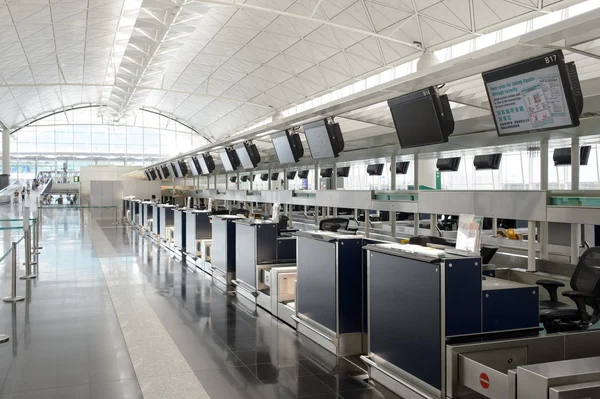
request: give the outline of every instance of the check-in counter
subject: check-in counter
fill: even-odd
[[[130,215],[130,199],[126,197],[122,199],[122,217],[123,217],[127,220],[131,220]]]
[[[236,220],[245,219],[243,216],[227,215],[211,215],[212,225],[212,239],[211,262],[213,279],[227,285],[231,285],[236,275]]]
[[[368,356],[361,357],[368,367],[371,378],[405,397],[417,393],[423,397],[445,398],[446,365],[445,361],[446,345],[454,341],[467,342],[478,342],[499,333],[535,334],[539,326],[539,294],[538,287],[488,277],[482,278],[481,257],[458,257],[446,254],[441,250],[413,245],[389,244],[366,245],[368,256],[368,281],[367,285],[368,319]]]
[[[202,244],[203,240],[212,240],[212,227],[210,217],[210,211],[204,210],[187,209],[185,212],[186,224],[186,253],[195,259],[198,258],[202,258]]]
[[[323,231],[297,231],[297,265],[296,320],[298,333],[307,337],[337,356],[344,356],[365,353],[366,341],[366,315],[365,308],[366,258],[363,246],[374,241],[361,236],[341,234]]]
[[[132,209],[133,207],[132,215],[132,219],[134,224],[138,226],[142,226],[142,212],[141,214],[142,207],[141,205],[142,201],[138,199],[134,199],[132,202]]]
[[[173,242],[174,238],[174,206],[167,204],[161,204],[157,206],[159,207],[161,236],[163,240],[169,242]]]
[[[154,203],[153,202],[151,206],[152,210],[153,220],[151,230],[154,236],[159,238],[162,235],[164,235],[164,231],[161,228],[161,214],[160,210],[161,208],[159,204]]]
[[[285,237],[278,237],[278,224],[272,221],[249,219],[236,220],[236,278],[233,282],[236,287],[236,292],[240,298],[250,301],[251,305],[258,305],[291,325],[295,325],[291,318],[295,311],[293,304],[295,297],[296,261],[296,238],[291,236]]]
[[[183,254],[186,249],[186,232],[187,234],[186,225],[186,219],[185,208],[175,208],[174,211],[173,235],[174,237],[173,244],[174,248],[178,254]]]
[[[153,207],[154,203],[150,201],[143,201],[141,205],[142,207],[142,227],[145,229],[151,230],[151,224],[153,221]]]

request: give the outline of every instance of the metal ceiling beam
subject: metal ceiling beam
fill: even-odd
[[[273,108],[269,106],[234,98],[215,95],[199,92],[191,92],[179,90],[166,89],[157,87],[138,86],[138,91],[146,90],[157,91],[168,93],[184,94],[184,95],[205,97],[216,98],[224,100],[231,101],[266,109],[273,110]],[[16,84],[0,83],[0,88],[17,88],[30,87],[34,88],[41,87],[102,87],[118,88],[111,84],[78,83],[48,83],[26,84]],[[122,99],[125,97],[125,93],[119,94],[113,92],[112,97],[116,96]]]
[[[359,33],[363,35],[370,36],[391,41],[397,43],[416,49],[421,50],[417,45],[381,34],[375,32],[336,23],[328,20],[318,19],[307,15],[303,15],[250,4],[235,2],[229,2],[225,0],[194,0],[189,3],[207,4],[215,6],[230,7],[241,9],[245,9],[279,15],[312,22],[317,24],[326,25],[341,29]]]
[[[419,88],[451,82],[471,76],[531,57],[544,54],[548,50],[541,47],[533,47],[529,44],[537,44],[552,43],[591,29],[600,25],[600,8],[556,23],[545,27],[468,54],[436,65],[426,70],[402,77],[355,94],[294,115],[271,123],[235,136],[235,139],[251,139],[258,134],[273,130],[279,130],[299,125],[328,116],[335,116],[382,102],[394,97],[397,93],[418,90]],[[210,146],[201,147],[169,159],[173,160],[211,150],[214,146],[221,146],[226,145],[232,140],[224,139]]]

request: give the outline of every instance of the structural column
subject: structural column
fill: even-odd
[[[571,142],[571,189],[575,191],[579,190],[580,161],[579,137],[572,137]],[[571,264],[577,264],[579,257],[579,248],[581,240],[581,226],[578,224],[571,224]]]
[[[414,158],[413,172],[414,174],[414,190],[418,190],[420,182],[419,179],[419,155],[415,153]],[[419,212],[417,211],[418,212],[414,214],[414,236],[418,236],[419,234]]]
[[[541,143],[540,150],[541,170],[541,175],[540,190],[548,190],[548,176],[549,170],[548,159],[549,153],[548,142],[545,138]],[[548,229],[548,222],[543,220],[540,224],[539,240],[540,242],[540,259],[544,260],[548,260],[548,236],[549,238]]]
[[[390,173],[391,181],[391,185],[390,190],[397,190],[397,181],[396,168],[397,158],[395,154],[391,158],[391,175]],[[389,215],[391,227],[391,236],[396,239],[397,235],[396,228],[397,228],[396,217],[396,211],[389,211]]]
[[[2,174],[0,177],[0,189],[4,188],[9,185],[10,167],[10,130],[4,126],[2,133]]]

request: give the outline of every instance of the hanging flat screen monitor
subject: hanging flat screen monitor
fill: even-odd
[[[162,172],[163,176],[165,179],[171,177],[172,175],[170,171],[168,166],[166,165],[162,165]]]
[[[253,169],[260,163],[261,157],[258,151],[256,146],[250,142],[246,142],[233,146],[236,152],[243,169]]]
[[[155,170],[159,179],[162,180],[165,178],[163,174],[162,169],[161,167],[156,167]]]
[[[199,162],[200,167],[202,172],[202,174],[206,175],[211,173],[213,172],[215,168],[215,164],[213,158],[210,154],[206,153],[205,154],[201,154],[197,159]]]
[[[187,159],[187,166],[189,171],[193,176],[197,176],[201,174],[201,170],[198,163],[197,159],[194,157]]]
[[[560,50],[514,64],[483,73],[482,75],[498,134],[500,136],[571,127],[579,125],[579,117],[583,104],[583,99],[576,70],[573,64],[565,64],[563,53]]]
[[[183,160],[178,160],[177,163],[179,165],[179,169],[181,173],[182,177],[188,175],[189,171],[187,163]]]
[[[338,123],[329,123],[327,119],[317,121],[303,125],[305,134],[311,153],[313,159],[325,159],[338,157],[344,146],[344,140]]]
[[[240,162],[236,152],[233,148],[227,147],[219,152],[220,157],[224,167],[225,171],[232,172],[240,166]]]
[[[151,180],[151,176],[149,172],[150,171],[145,170],[147,171],[144,171],[146,179],[146,180],[150,181]]]
[[[304,149],[299,135],[295,133],[291,133],[288,131],[284,131],[273,134],[271,137],[274,148],[280,163],[283,164],[296,163],[304,154]]]
[[[425,89],[389,100],[388,103],[400,144],[402,148],[408,148],[419,147],[447,142],[449,136],[454,132],[454,120],[447,96],[438,96],[437,91],[433,86]]]
[[[172,167],[174,172],[174,175],[177,177],[183,177],[184,175],[183,171],[181,168],[181,166],[178,161],[176,161],[172,163]]]
[[[170,175],[171,176],[176,177],[174,178],[180,177],[175,169],[174,164],[170,162],[169,161],[166,165],[167,168]]]

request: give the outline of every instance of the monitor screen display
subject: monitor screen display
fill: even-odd
[[[271,136],[272,142],[279,161],[281,164],[294,163],[296,162],[292,148],[289,140],[288,133],[284,131],[285,132],[280,132]]]
[[[183,177],[183,172],[181,169],[181,167],[178,161],[176,161],[172,163],[172,167],[175,173],[174,173],[176,177]]]
[[[402,148],[410,148],[442,143],[446,142],[447,138],[444,134],[438,115],[438,109],[435,102],[439,101],[437,94],[433,88],[430,88],[405,95],[389,101],[388,102],[400,144]]]
[[[304,125],[304,131],[311,153],[313,159],[321,159],[334,158],[336,155],[333,148],[325,121],[318,121]]]
[[[199,162],[201,170],[201,174],[210,174],[211,172],[211,171],[208,166],[205,157],[207,155],[203,154],[197,158]]]
[[[253,157],[250,152],[254,147],[250,144],[239,144],[234,147],[236,153],[241,164],[243,169],[252,169],[256,167],[255,162],[253,162]]]
[[[235,150],[228,148],[229,149],[224,149],[219,152],[220,156],[223,166],[226,171],[231,172],[235,170],[239,165],[239,161]]]
[[[568,72],[561,52],[556,52],[484,73],[483,77],[489,101],[499,136],[509,135],[535,131],[557,129],[579,125],[579,120]]]
[[[201,174],[201,170],[198,170],[195,163],[193,158],[190,158],[186,160],[189,172],[194,176],[200,175]]]

